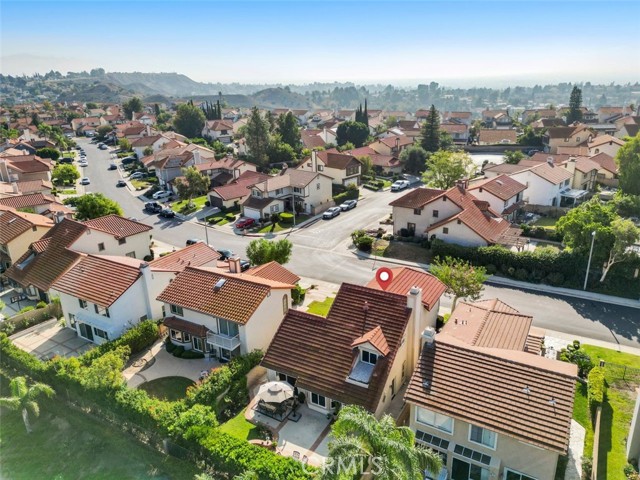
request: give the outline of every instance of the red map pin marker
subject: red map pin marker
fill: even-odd
[[[393,277],[393,273],[388,267],[382,267],[377,270],[376,275],[376,279],[379,285],[382,289],[386,291],[392,281]]]

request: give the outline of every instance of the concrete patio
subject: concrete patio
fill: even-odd
[[[58,320],[52,319],[27,329],[11,336],[10,338],[16,346],[34,355],[42,360],[48,360],[54,356],[69,357],[76,357],[81,355],[92,348],[94,344],[78,336],[74,330],[59,325]]]

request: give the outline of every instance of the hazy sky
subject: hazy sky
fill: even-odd
[[[99,0],[34,2],[0,0],[1,54],[0,71],[5,74],[44,73],[52,69],[64,72],[102,67],[109,71],[182,72],[197,81],[256,83],[270,82],[299,83],[318,81],[390,82],[412,84],[434,80],[460,85],[551,82],[560,81],[624,82],[640,80],[640,1],[617,1],[446,1],[387,2],[383,1],[252,1],[103,1]]]

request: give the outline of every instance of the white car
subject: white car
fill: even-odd
[[[85,177],[81,179],[80,182],[81,185],[89,185],[90,183],[90,179],[87,177]]]
[[[409,182],[406,180],[396,180],[391,186],[391,191],[399,191],[409,187]]]
[[[131,174],[129,178],[132,179],[141,179],[145,177],[145,174],[141,172],[136,172],[132,174]]]
[[[161,199],[163,198],[167,198],[172,196],[172,193],[168,191],[159,191],[154,194],[153,194],[152,198],[155,200]]]
[[[86,160],[82,159],[78,162],[78,166],[82,167],[86,167],[88,166],[88,162]]]

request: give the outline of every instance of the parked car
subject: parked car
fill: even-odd
[[[89,185],[90,183],[90,179],[88,177],[84,177],[80,180],[80,184],[83,185]]]
[[[133,172],[135,173],[131,174],[129,178],[132,179],[141,179],[145,177],[145,174],[141,172]]]
[[[251,267],[251,263],[247,260],[242,260],[240,261],[241,271],[243,272],[247,270]]]
[[[125,165],[135,162],[137,159],[136,157],[132,156],[127,156],[129,157],[124,157],[122,160],[122,164]]]
[[[111,163],[108,168],[108,170],[117,170],[117,165],[115,163]]]
[[[186,241],[186,246],[189,246],[198,243],[202,242],[202,240],[197,238],[191,238]]]
[[[104,144],[103,143],[100,147],[99,145],[99,149],[103,150],[107,150],[108,148],[108,146]]]
[[[175,213],[174,211],[169,208],[164,208],[160,211],[159,215],[160,217],[167,218],[174,218],[176,214]]]
[[[146,204],[145,202],[144,210],[148,212],[154,213],[158,213],[162,211],[163,208],[159,203],[155,202],[147,202]]]
[[[233,252],[231,250],[227,249],[216,249],[217,252],[221,254],[220,260],[227,260],[233,256]]]
[[[121,179],[117,181],[116,186],[117,187],[126,187],[126,183],[125,180]]]
[[[409,181],[405,180],[397,180],[397,181],[393,183],[391,187],[391,191],[398,191],[403,190],[408,187],[410,186]]]
[[[339,206],[342,211],[346,211],[355,208],[357,205],[357,200],[353,199],[352,200],[348,200],[344,202]]]
[[[78,166],[81,167],[88,167],[88,163],[85,159],[82,159],[78,162]]]
[[[59,158],[59,159],[57,162],[61,164],[72,164],[74,159],[70,157],[61,157],[63,158]]]
[[[256,221],[252,218],[240,218],[240,219],[236,221],[235,226],[238,229],[242,229],[249,228],[255,225]]]
[[[161,199],[163,198],[167,198],[172,196],[172,193],[168,191],[164,191],[162,190],[157,192],[151,197],[155,200]]]
[[[323,213],[323,219],[330,219],[335,217],[339,215],[341,211],[341,207],[332,207],[328,209]]]

